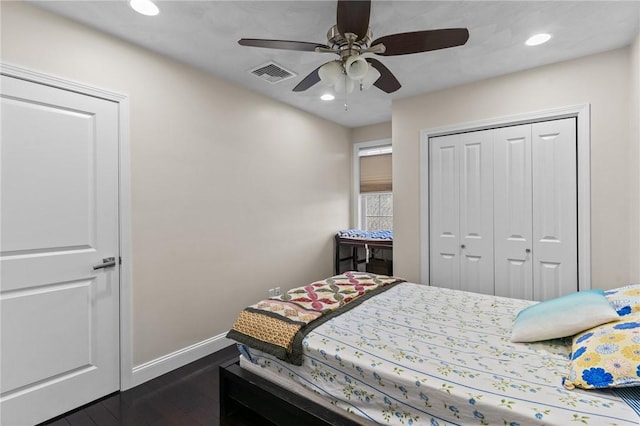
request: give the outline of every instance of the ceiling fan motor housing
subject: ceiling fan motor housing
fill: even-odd
[[[334,50],[338,53],[343,61],[352,56],[357,55],[368,48],[372,38],[372,32],[370,28],[367,30],[367,34],[362,39],[358,40],[358,36],[356,34],[350,33],[343,35],[339,32],[336,25],[334,25],[329,30],[327,34],[328,44]]]

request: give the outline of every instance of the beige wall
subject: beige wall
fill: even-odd
[[[419,155],[419,132],[424,129],[587,103],[591,106],[592,286],[608,289],[630,282],[631,256],[629,249],[632,240],[638,240],[638,231],[631,235],[631,199],[637,204],[638,192],[631,193],[629,179],[631,175],[629,157],[634,145],[630,141],[630,48],[624,48],[574,60],[547,66],[393,102],[392,123],[394,152],[393,158],[394,212],[394,273],[413,281],[420,280]]]
[[[629,195],[630,205],[630,233],[631,237],[630,246],[630,281],[636,283],[640,283],[640,32],[630,48],[631,61],[630,72],[630,129],[631,150],[628,158],[629,162],[630,176],[630,191]]]
[[[382,123],[359,127],[351,129],[351,133],[350,138],[352,143],[356,143],[373,141],[385,139],[390,139],[392,136],[392,124],[390,121]]]
[[[130,121],[132,208],[133,326],[134,366],[159,357],[227,331],[241,308],[266,295],[269,287],[289,288],[332,275],[333,233],[349,225],[350,130],[227,83],[217,78],[55,16],[24,3],[2,2],[2,61],[130,95]]]

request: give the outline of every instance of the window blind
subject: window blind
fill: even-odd
[[[360,193],[375,192],[388,192],[392,191],[392,165],[391,154],[384,154],[380,155],[360,156]]]

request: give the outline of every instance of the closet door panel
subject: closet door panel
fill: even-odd
[[[545,300],[573,292],[578,290],[577,273],[577,214],[576,126],[574,117],[565,119],[532,124],[533,188],[533,226],[534,300]]]
[[[533,299],[532,264],[531,260],[532,238],[532,206],[531,141],[531,125],[521,125],[494,130],[494,211],[495,259],[495,295],[528,299]]]
[[[460,244],[459,225],[459,135],[449,135],[430,139],[430,236],[430,285],[458,289],[460,288],[459,267]]]
[[[493,171],[492,167],[493,159],[493,130],[467,133],[460,135],[460,231],[461,245],[460,268],[460,286],[462,290],[488,294],[494,294],[494,281],[493,272],[494,268],[493,247]]]

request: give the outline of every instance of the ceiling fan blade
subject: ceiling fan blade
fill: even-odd
[[[299,83],[293,89],[294,92],[299,92],[304,91],[308,89],[320,81],[319,70],[322,65],[321,65],[309,74]]]
[[[366,36],[369,26],[371,2],[370,0],[353,1],[345,0],[339,0],[337,7],[337,27],[340,34],[352,33],[358,35],[357,40],[361,40]]]
[[[381,75],[375,83],[374,81],[375,86],[387,93],[391,93],[396,91],[401,88],[401,84],[386,66],[376,59],[372,58],[366,58],[366,61],[370,63]]]
[[[376,53],[380,55],[387,56],[410,54],[423,52],[447,48],[466,44],[470,34],[466,28],[455,28],[450,29],[431,30],[411,32],[394,34],[382,37],[371,43],[372,46],[381,43],[386,47],[385,53]]]
[[[245,46],[267,48],[290,50],[314,52],[317,47],[326,48],[330,47],[320,43],[315,43],[295,41],[277,40],[255,39],[247,39],[243,38],[238,41],[239,44]]]

